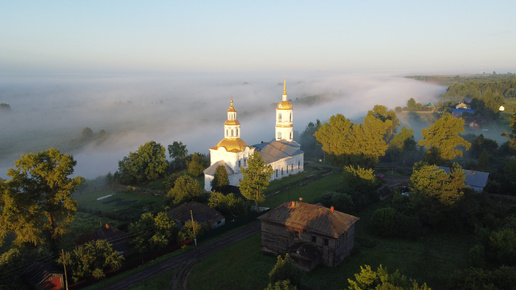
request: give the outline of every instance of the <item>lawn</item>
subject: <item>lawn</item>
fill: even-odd
[[[342,289],[347,287],[347,280],[354,277],[354,274],[360,272],[360,266],[369,265],[375,269],[381,264],[392,272],[399,269],[402,274],[415,279],[419,282],[425,282],[434,289],[442,288],[448,276],[455,270],[466,266],[468,253],[473,241],[472,236],[455,233],[438,233],[427,236],[417,241],[380,238],[371,233],[367,226],[369,218],[377,207],[383,206],[383,202],[379,202],[359,213],[361,220],[357,223],[356,232],[355,250],[353,254],[342,262],[338,267],[332,268],[321,266],[310,272],[304,274],[301,281],[303,287],[310,289]],[[215,289],[264,289],[268,283],[268,274],[276,264],[276,258],[262,254],[260,250],[260,234],[255,235],[220,251],[195,265],[188,281],[189,289],[205,289],[207,285]]]
[[[343,186],[342,173],[340,170],[334,170],[320,178],[307,182],[297,176],[295,176],[273,182],[267,192],[268,193],[275,193],[275,194],[268,196],[265,201],[260,206],[273,208],[285,202],[294,200],[298,200],[303,197],[303,201],[309,203],[315,203],[319,201],[320,195],[328,191],[336,191],[341,190]],[[283,185],[291,184],[297,184],[284,189],[277,193],[277,188],[272,187],[275,182],[283,182]],[[310,174],[305,175],[309,176]]]

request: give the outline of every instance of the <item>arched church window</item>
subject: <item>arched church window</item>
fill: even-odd
[[[277,138],[280,139],[282,138],[281,132],[278,132],[277,134]]]
[[[231,136],[234,136],[234,131],[235,130],[231,129]]]
[[[290,113],[289,116],[289,121],[292,122],[292,113]]]
[[[229,133],[227,128],[226,131],[226,136],[229,136]]]
[[[278,172],[279,172],[277,168],[275,171],[276,179],[278,176]]]
[[[278,121],[281,122],[282,120],[282,115],[280,112],[278,115]]]
[[[281,174],[283,177],[284,172],[283,174],[283,168],[281,168]]]
[[[236,136],[240,135],[239,134],[238,129],[236,129]]]
[[[290,135],[290,139],[293,139],[293,132],[291,132]]]

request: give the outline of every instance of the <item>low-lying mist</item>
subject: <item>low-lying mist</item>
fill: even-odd
[[[61,149],[62,153],[72,153],[77,163],[75,173],[89,179],[117,170],[119,160],[146,142],[153,140],[166,147],[176,141],[182,141],[190,152],[209,153],[208,148],[213,147],[223,136],[223,125],[232,95],[241,125],[241,137],[249,145],[272,140],[274,136],[275,104],[281,101],[283,90],[283,75],[272,73],[228,73],[218,74],[214,73],[190,74],[135,75],[9,76],[0,78],[0,103],[7,103],[12,108],[10,112],[0,111],[0,176],[5,178],[6,172],[22,154],[44,150],[51,147]],[[324,122],[332,115],[340,113],[351,119],[360,118],[377,104],[393,109],[397,106],[405,106],[408,99],[412,98],[421,103],[435,102],[444,91],[445,87],[404,78],[382,75],[350,74],[299,74],[287,75],[287,95],[294,105],[294,129],[301,133],[310,121],[320,120]],[[108,137],[102,141],[74,146],[81,137],[81,133],[84,127],[90,127],[95,134],[104,129]],[[322,97],[309,105],[298,100],[315,95]]]

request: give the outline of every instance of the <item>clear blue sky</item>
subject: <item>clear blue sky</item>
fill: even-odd
[[[91,0],[87,1],[0,1],[0,73],[34,72],[131,72],[278,71],[282,72],[303,71],[384,72],[403,73],[479,73],[482,63],[485,72],[516,73],[516,1],[415,1],[163,1]]]

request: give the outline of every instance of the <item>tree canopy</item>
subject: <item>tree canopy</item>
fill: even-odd
[[[423,139],[418,141],[418,146],[423,146],[429,149],[434,148],[438,149],[441,159],[448,161],[464,154],[460,149],[461,146],[468,150],[472,144],[459,135],[459,133],[464,133],[464,120],[460,118],[453,118],[451,114],[445,113],[441,118],[436,121],[428,128],[423,128],[422,133]]]
[[[225,167],[220,165],[216,168],[213,180],[211,181],[212,191],[216,191],[224,193],[227,193],[228,188],[230,184],[228,174],[225,168]]]
[[[273,170],[271,165],[266,165],[263,159],[258,151],[254,151],[254,153],[249,157],[248,164],[247,168],[240,167],[241,172],[242,170],[243,178],[239,184],[240,190],[243,196],[250,200],[255,201],[256,211],[259,211],[258,204],[259,202],[263,202],[265,199],[264,190],[269,186],[269,180],[273,174]]]
[[[458,164],[454,163],[450,169],[450,173],[448,173],[443,169],[441,169],[435,165],[430,165],[422,163],[419,163],[414,166],[414,170],[411,176],[411,192],[415,194],[421,194],[432,198],[436,200],[444,206],[453,206],[457,201],[461,200],[464,194],[463,190],[465,187],[465,174],[461,167]]]
[[[175,222],[168,216],[166,212],[160,212],[155,215],[151,213],[146,213],[141,216],[140,220],[130,225],[129,232],[132,237],[131,243],[141,254],[164,248],[169,245],[175,243],[177,240],[178,230]]]
[[[76,190],[83,179],[79,177],[69,178],[73,173],[76,162],[71,155],[61,154],[59,150],[51,148],[36,154],[32,153],[21,156],[19,160],[15,161],[15,169],[8,169],[7,176],[12,178],[6,181],[0,179],[0,207],[1,211],[0,222],[0,235],[1,241],[10,231],[16,235],[14,244],[19,245],[26,243],[37,245],[48,241],[53,243],[67,231],[69,225],[73,220],[74,214],[77,208],[77,201],[73,200],[71,194]]]
[[[184,175],[177,178],[174,183],[174,187],[167,192],[167,197],[175,204],[179,204],[183,202],[192,200],[200,198],[203,194],[203,190],[197,181],[191,177],[186,175]]]
[[[60,255],[58,262],[62,264],[63,262],[67,265],[70,272],[71,272],[73,281],[77,282],[84,278],[93,277],[96,279],[100,279],[105,277],[105,271],[110,270],[115,270],[121,267],[124,260],[124,257],[118,253],[118,251],[112,249],[111,244],[106,240],[100,240],[92,241],[78,247],[71,252],[66,252]]]
[[[119,168],[117,173],[119,180],[122,184],[144,183],[149,181],[156,180],[164,174],[168,164],[166,160],[165,148],[161,144],[151,141],[140,146],[136,152],[131,152],[119,162]]]
[[[354,275],[356,279],[348,279],[349,285],[348,289],[352,290],[375,289],[402,289],[400,290],[409,289],[413,290],[420,289],[431,289],[425,284],[419,285],[414,279],[409,279],[404,275],[403,275],[397,270],[390,274],[387,269],[380,265],[374,272],[369,265],[366,265],[361,267],[361,272]]]
[[[186,147],[182,142],[174,141],[172,145],[168,145],[169,156],[173,159],[171,163],[173,168],[177,170],[185,169],[186,165],[186,158],[188,154],[188,151]]]
[[[363,124],[354,124],[349,120],[340,114],[335,115],[330,118],[329,122],[323,124],[314,135],[318,142],[322,144],[322,150],[335,157],[340,162],[346,161],[357,164],[363,163],[370,165],[377,162],[379,157],[384,155],[387,148],[387,144],[384,138],[389,130],[393,129],[393,121],[387,118],[384,122],[380,116],[383,114],[376,114],[370,110],[370,114],[364,118]],[[382,110],[378,109],[379,113]]]

